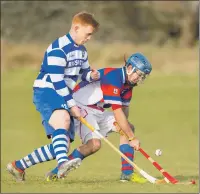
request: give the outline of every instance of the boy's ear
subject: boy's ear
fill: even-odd
[[[127,67],[128,70],[131,70],[132,69],[132,65],[130,63]]]
[[[77,32],[80,27],[79,25],[75,25],[74,28],[75,31]]]

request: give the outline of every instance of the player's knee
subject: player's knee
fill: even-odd
[[[101,147],[101,141],[98,139],[91,139],[93,140],[89,140],[88,143],[90,145],[91,153],[94,153],[98,151]]]
[[[60,128],[68,130],[70,126],[70,116],[67,110],[62,109],[60,110],[55,110],[52,114],[49,120],[49,124],[55,129],[60,129]]]

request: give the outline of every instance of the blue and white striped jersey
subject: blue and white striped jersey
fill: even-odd
[[[51,88],[55,90],[59,95],[63,96],[69,108],[76,104],[72,96],[72,92],[79,78],[86,81],[91,81],[90,76],[91,72],[90,67],[88,61],[88,57],[86,48],[82,45],[76,45],[69,33],[68,34],[58,38],[48,47],[45,53],[44,57],[39,74],[33,85],[34,88]]]

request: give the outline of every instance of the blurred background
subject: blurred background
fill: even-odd
[[[86,45],[88,51],[90,65],[95,68],[99,68],[111,66],[118,67],[124,64],[124,54],[128,55],[137,52],[142,52],[152,62],[153,70],[143,86],[135,88],[130,111],[129,121],[136,126],[136,134],[141,141],[143,148],[154,158],[155,150],[160,148],[163,152],[162,157],[156,158],[156,161],[179,180],[186,181],[192,179],[199,179],[199,134],[198,130],[199,122],[199,77],[199,1],[193,1],[1,1],[1,141],[1,168],[2,192],[65,192],[94,192],[154,192],[188,192],[197,193],[198,185],[192,187],[186,186],[172,187],[168,185],[153,188],[150,183],[143,186],[132,184],[119,185],[118,181],[120,173],[120,157],[103,143],[103,148],[96,154],[88,158],[81,168],[71,174],[66,182],[59,182],[52,185],[43,183],[45,173],[56,165],[55,161],[42,164],[28,169],[26,185],[16,184],[4,169],[7,163],[26,155],[38,147],[50,142],[45,136],[40,117],[32,102],[32,87],[34,80],[38,74],[45,50],[52,41],[69,32],[72,18],[76,13],[84,10],[93,13],[100,24],[100,29]],[[135,160],[140,167],[154,176],[159,177],[160,173],[137,152]],[[118,147],[119,143],[119,138],[117,134],[111,134],[108,139]],[[72,146],[71,151],[82,142],[77,137]],[[107,165],[101,165],[106,157]],[[41,183],[38,188],[38,181]]]
[[[85,10],[94,14],[101,26],[98,32],[93,36],[92,40],[86,45],[88,49],[90,64],[96,66],[119,65],[123,63],[123,57],[124,53],[128,54],[137,51],[144,52],[151,60],[155,69],[164,72],[179,71],[196,71],[197,65],[198,50],[197,50],[199,35],[199,2],[197,1],[103,1],[17,1],[1,1],[1,33],[2,55],[2,67],[9,66],[27,66],[40,65],[42,60],[43,54],[47,46],[56,38],[63,35],[69,31],[73,15],[80,11]]]

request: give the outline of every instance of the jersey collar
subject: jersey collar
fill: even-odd
[[[72,38],[69,32],[67,35],[66,35],[71,42],[72,43],[76,46],[78,47],[79,45],[78,46]]]

